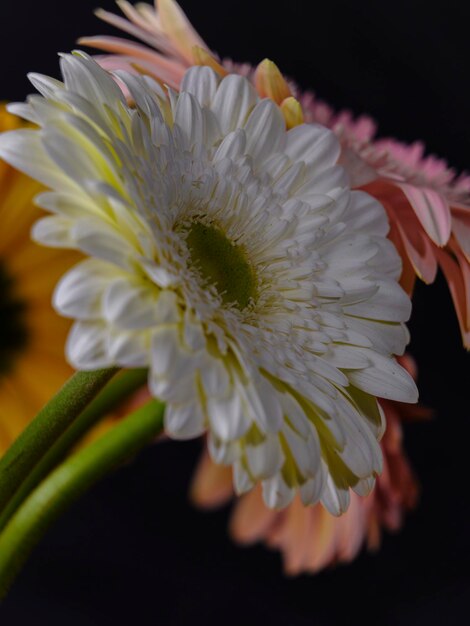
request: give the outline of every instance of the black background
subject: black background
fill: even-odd
[[[470,361],[462,346],[446,283],[440,277],[434,286],[418,288],[414,302],[411,349],[420,367],[421,401],[437,409],[432,422],[407,426],[406,445],[422,484],[422,501],[400,534],[386,537],[378,556],[363,554],[355,563],[312,577],[284,578],[279,555],[258,547],[241,549],[232,545],[226,534],[228,509],[215,513],[196,512],[186,501],[187,485],[199,451],[199,442],[169,443],[147,450],[135,461],[101,483],[58,522],[33,555],[0,612],[1,626],[36,624],[77,626],[135,624],[240,624],[327,625],[368,624],[398,626],[418,623],[455,625],[469,623],[470,579],[468,568],[470,554],[468,476]],[[186,0],[181,3],[203,37],[219,54],[255,64],[268,55],[287,73],[337,107],[348,107],[357,113],[368,112],[380,121],[380,133],[406,140],[423,139],[431,151],[443,156],[459,169],[470,169],[470,114],[467,87],[470,71],[469,9],[461,2],[335,0],[330,2],[292,1],[279,5],[263,0]],[[0,99],[23,99],[31,90],[24,75],[31,70],[57,75],[56,51],[69,51],[78,36],[114,32],[91,15],[97,0],[2,0],[0,18]],[[102,0],[101,7],[113,9],[113,0]]]

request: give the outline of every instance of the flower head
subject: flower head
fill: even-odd
[[[336,515],[348,507],[350,487],[362,494],[370,490],[381,467],[381,453],[377,440],[383,433],[383,420],[375,396],[409,402],[417,400],[413,381],[391,356],[403,352],[408,337],[404,322],[410,314],[410,301],[396,282],[401,270],[399,258],[386,236],[388,225],[384,209],[366,193],[350,191],[343,169],[336,164],[341,149],[333,133],[318,125],[301,125],[287,131],[280,109],[269,99],[260,99],[247,79],[232,74],[222,79],[209,67],[194,67],[184,75],[180,93],[166,92],[151,79],[119,72],[116,77],[132,95],[133,105],[128,104],[114,79],[87,56],[79,53],[61,58],[64,83],[39,75],[30,76],[43,97],[35,96],[13,109],[37,123],[40,129],[18,131],[1,136],[0,155],[53,189],[37,198],[39,204],[54,214],[37,222],[33,235],[46,245],[80,250],[91,257],[75,267],[59,282],[53,301],[58,311],[76,320],[67,342],[67,355],[74,367],[90,369],[115,365],[149,367],[150,392],[167,402],[166,433],[175,438],[195,437],[208,429],[210,453],[217,463],[233,464],[235,487],[240,494],[261,480],[267,506],[286,506],[298,489],[305,504],[321,500]]]
[[[137,43],[124,38],[111,36],[84,37],[79,40],[79,44],[86,45],[112,53],[97,58],[100,64],[108,70],[123,69],[131,73],[144,73],[178,90],[185,72],[190,66],[210,63],[217,64],[216,60],[211,54],[208,47],[195,30],[179,5],[173,0],[156,0],[155,8],[146,3],[140,3],[135,6],[125,0],[117,0],[117,4],[127,19],[101,9],[96,10],[96,15],[102,20],[139,39],[145,43]]]

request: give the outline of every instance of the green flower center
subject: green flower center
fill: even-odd
[[[255,274],[242,247],[232,243],[219,228],[212,225],[208,226],[199,222],[195,222],[187,229],[186,242],[189,251],[191,265],[206,282],[214,286],[222,300],[226,304],[234,304],[241,310],[245,309],[252,300],[256,299],[257,291],[257,283]]]
[[[0,263],[0,375],[7,373],[12,369],[13,362],[16,357],[27,344],[28,336],[27,327],[25,321],[26,304],[19,298],[15,292],[13,279],[9,275],[4,266]]]

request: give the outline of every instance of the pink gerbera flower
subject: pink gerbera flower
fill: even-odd
[[[422,142],[406,145],[393,139],[376,140],[376,124],[365,115],[356,119],[347,111],[337,112],[309,92],[302,94],[292,82],[286,82],[274,64],[264,61],[256,70],[248,64],[239,64],[217,58],[197,33],[175,0],[155,0],[155,7],[142,3],[133,6],[125,0],[116,0],[127,19],[102,10],[96,12],[100,18],[143,42],[139,43],[117,37],[85,37],[79,42],[112,53],[97,58],[101,65],[109,70],[120,69],[147,74],[177,90],[183,74],[190,65],[207,64],[220,73],[237,72],[251,78],[262,97],[270,97],[282,108],[288,127],[304,121],[320,123],[332,129],[339,137],[343,147],[341,162],[349,172],[353,185],[366,191],[379,200],[387,211],[391,225],[390,237],[396,246],[403,260],[402,285],[411,294],[417,277],[429,284],[434,281],[439,266],[442,270],[448,283],[456,310],[465,347],[470,348],[470,177],[457,175],[444,161],[433,156],[425,156]]]
[[[351,143],[351,147],[362,161],[363,165],[356,166],[357,173],[373,170],[373,176],[368,180],[357,180],[355,185],[368,192],[381,202],[387,211],[391,225],[389,236],[401,255],[403,262],[401,284],[410,295],[417,277],[429,284],[433,282],[439,266],[446,277],[456,310],[465,347],[470,348],[470,181],[467,175],[457,177],[455,171],[449,168],[445,162],[433,156],[424,156],[424,146],[420,141],[408,146],[391,138],[357,144]]]
[[[384,471],[377,480],[375,490],[366,497],[352,495],[349,510],[340,517],[335,517],[320,505],[306,508],[298,497],[285,509],[280,511],[269,509],[263,503],[261,491],[257,488],[235,501],[230,524],[230,531],[233,538],[241,544],[249,544],[260,541],[282,553],[285,571],[289,576],[307,572],[313,573],[334,564],[353,560],[365,544],[369,550],[378,550],[383,529],[393,532],[401,529],[405,513],[415,507],[418,497],[418,485],[402,446],[402,420],[419,419],[429,416],[429,411],[420,407],[412,407],[396,402],[382,401],[382,405],[387,421],[387,429],[381,444],[384,460]],[[210,508],[219,506],[233,497],[230,469],[215,465],[205,450],[194,477],[191,490],[192,499],[199,507]],[[401,358],[401,364],[416,376],[415,366],[411,358],[407,356]]]
[[[125,0],[115,0],[127,19],[101,9],[96,10],[96,15],[104,21],[140,40],[143,44],[119,37],[108,36],[86,37],[80,39],[79,43],[112,53],[95,58],[107,70],[123,69],[132,73],[145,73],[177,90],[186,70],[211,56],[208,47],[195,30],[182,10],[174,0],[155,0],[155,8],[145,3],[139,3],[135,7]]]

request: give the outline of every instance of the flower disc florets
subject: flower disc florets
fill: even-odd
[[[44,97],[34,96],[14,109],[38,124],[41,130],[20,131],[1,137],[1,155],[54,190],[37,198],[40,205],[55,214],[38,222],[33,235],[46,245],[79,249],[90,256],[62,278],[53,300],[58,311],[76,320],[67,345],[68,359],[78,368],[91,369],[113,365],[148,366],[151,393],[166,401],[166,431],[173,438],[190,438],[208,431],[210,452],[217,463],[233,464],[235,487],[241,493],[261,481],[268,506],[285,506],[299,489],[305,504],[321,500],[333,513],[340,513],[348,506],[350,486],[361,494],[369,490],[382,466],[378,441],[384,428],[375,395],[407,402],[417,400],[413,382],[391,356],[403,352],[408,337],[404,322],[410,314],[410,302],[396,282],[400,272],[399,257],[385,236],[389,227],[382,207],[365,193],[350,191],[343,169],[336,165],[340,149],[334,134],[319,125],[301,125],[287,132],[282,114],[271,100],[260,100],[248,80],[231,74],[221,81],[211,69],[197,66],[186,73],[179,94],[165,91],[150,79],[119,72],[116,77],[131,95],[134,104],[129,106],[115,80],[84,54],[62,58],[63,83],[36,74],[30,78]]]

